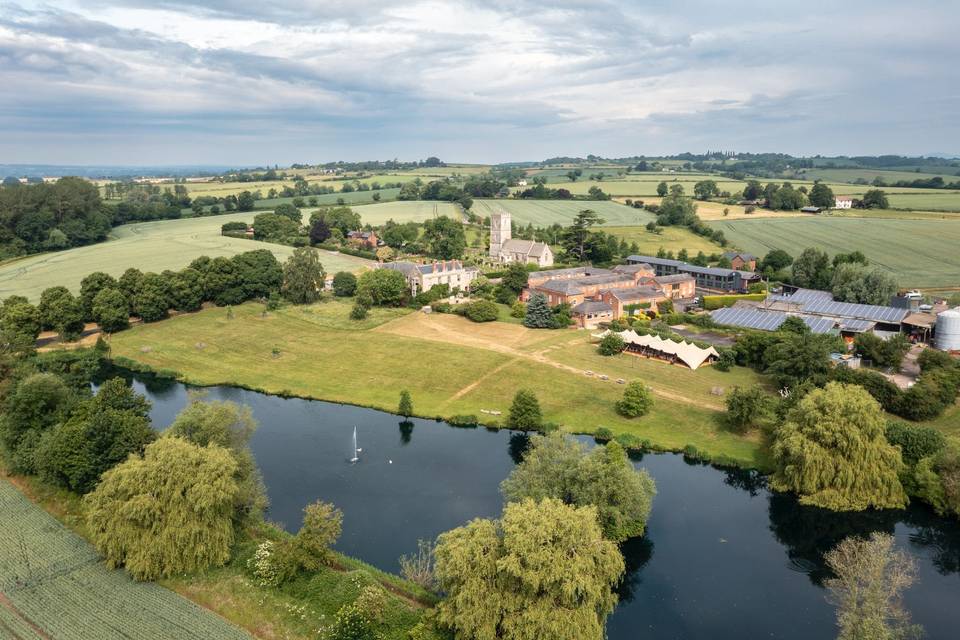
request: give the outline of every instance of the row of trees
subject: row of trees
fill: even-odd
[[[51,287],[43,291],[38,305],[34,306],[21,296],[10,296],[0,307],[0,334],[8,350],[30,353],[41,330],[55,330],[65,342],[75,340],[81,335],[86,322],[96,322],[102,330],[109,333],[127,329],[131,315],[148,322],[164,319],[171,309],[186,312],[199,310],[206,301],[222,306],[235,305],[248,300],[283,297],[294,303],[308,303],[317,300],[324,285],[325,274],[317,252],[309,248],[299,248],[282,266],[269,250],[262,249],[238,254],[231,258],[202,256],[180,271],[165,271],[159,274],[128,268],[118,279],[101,271],[84,277],[78,297],[62,286]]]

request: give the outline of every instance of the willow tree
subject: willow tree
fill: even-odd
[[[213,444],[228,449],[238,464],[234,475],[238,488],[234,513],[235,520],[239,523],[250,517],[256,518],[268,507],[265,485],[249,446],[250,439],[258,426],[249,407],[226,401],[204,402],[202,394],[193,394],[189,404],[177,416],[167,432],[168,435],[181,437],[201,447]]]
[[[885,420],[881,407],[861,386],[830,383],[825,388],[812,391],[794,407],[776,433],[772,451],[776,469],[771,482],[773,488],[783,491],[794,491],[800,495],[800,502],[837,511],[857,511],[869,508],[902,508],[907,504],[907,498],[898,476],[903,466],[899,449],[885,439]]]
[[[869,539],[848,537],[825,555],[826,562],[836,576],[826,582],[830,601],[837,606],[838,640],[905,640],[923,637],[922,628],[911,623],[909,614],[902,604],[902,593],[913,584],[916,573],[915,563],[905,552],[894,549],[894,540],[891,535],[874,532]]]
[[[196,571],[223,564],[228,560],[235,533],[231,519],[238,488],[234,475],[237,463],[227,449],[214,445],[203,448],[180,438],[164,437],[146,447],[143,458],[132,456],[125,462],[106,472],[97,488],[84,498],[87,524],[94,543],[111,567],[124,566],[136,580],[147,580]]]
[[[501,520],[476,519],[439,537],[436,549],[436,574],[441,590],[448,596],[437,605],[437,621],[464,640],[533,640],[539,638],[562,640],[603,640],[605,620],[618,601],[612,589],[624,572],[624,561],[615,543],[603,539],[594,507],[572,507],[550,498],[537,502],[530,499],[506,505]]]
[[[654,482],[646,471],[635,469],[621,445],[614,441],[587,451],[586,447],[577,441],[555,433],[545,437],[539,436],[533,438],[523,460],[501,484],[501,491],[508,502],[516,502],[526,499],[554,498],[575,506],[593,505],[598,511],[598,519],[605,537],[618,542],[643,534],[656,491]]]

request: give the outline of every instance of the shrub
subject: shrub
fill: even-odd
[[[609,333],[601,339],[598,349],[599,354],[605,356],[611,356],[619,354],[626,348],[626,344],[622,337],[616,333]]]
[[[474,322],[488,322],[495,321],[498,316],[498,309],[495,303],[485,300],[479,300],[465,305],[464,314],[467,318]]]
[[[270,540],[266,540],[258,545],[252,557],[247,560],[247,567],[257,584],[264,587],[275,587],[282,583],[282,574],[278,569],[275,557],[275,543]]]
[[[432,541],[420,539],[418,543],[418,552],[414,554],[401,556],[399,562],[401,569],[401,577],[430,591],[436,589],[436,578],[434,572],[434,547]]]
[[[744,433],[754,428],[760,427],[772,413],[772,399],[760,387],[752,387],[745,389],[736,386],[726,397],[726,413],[724,417],[724,422],[729,429],[737,433]]]
[[[921,459],[935,454],[942,450],[947,444],[945,436],[939,431],[932,427],[921,425],[914,425],[892,420],[887,426],[885,432],[887,440],[892,444],[900,447],[903,461],[910,466],[914,465]]]
[[[450,425],[460,427],[476,427],[479,423],[477,416],[473,414],[460,414],[451,416],[446,420]]]
[[[362,320],[366,318],[368,314],[368,310],[367,307],[357,302],[353,307],[350,314],[350,318],[354,320]]]
[[[598,427],[594,432],[594,439],[598,442],[607,442],[613,439],[613,433],[609,428],[605,427]]]
[[[635,381],[628,384],[624,392],[622,399],[616,403],[615,408],[618,414],[628,418],[633,418],[640,417],[647,414],[653,406],[653,399],[651,391],[641,382]]]
[[[335,616],[334,623],[326,637],[330,640],[376,640],[377,636],[374,631],[372,622],[356,603],[345,605],[338,610]]]
[[[516,318],[524,318],[526,314],[526,304],[521,301],[517,300],[513,304],[511,308],[511,317]]]

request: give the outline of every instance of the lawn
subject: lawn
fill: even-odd
[[[410,314],[397,318],[398,310],[378,310],[359,328],[348,318],[350,301],[330,301],[305,309],[289,307],[262,317],[262,305],[250,304],[235,308],[232,320],[223,309],[212,309],[121,332],[112,336],[112,353],[158,369],[177,371],[185,382],[204,385],[231,384],[273,392],[395,410],[401,388],[411,391],[417,414],[429,417],[475,414],[489,421],[502,420],[480,410],[507,412],[516,389],[527,386],[538,394],[547,420],[561,424],[566,431],[591,432],[601,426],[640,437],[665,448],[679,449],[689,444],[712,455],[726,455],[745,464],[763,464],[756,441],[718,430],[714,422],[723,400],[712,393],[714,387],[758,383],[757,375],[741,369],[729,375],[710,370],[694,372],[642,359],[620,365],[594,353],[586,331],[536,331],[502,321],[477,325],[457,316]],[[622,418],[612,410],[624,389],[613,380],[620,376],[643,380],[654,389],[657,398],[654,412],[635,421]],[[602,372],[609,368],[610,381],[584,375],[584,368]],[[573,342],[577,360],[567,362],[566,342]]]
[[[247,634],[218,616],[156,584],[135,582],[122,570],[109,570],[92,546],[26,497],[5,478],[0,479],[0,577],[0,638],[55,638],[59,640],[191,637],[240,640],[250,638]]]
[[[948,287],[960,285],[960,220],[909,220],[811,216],[791,219],[779,218],[712,222],[713,226],[722,230],[727,239],[744,250],[761,255],[774,248],[781,248],[796,256],[805,248],[815,246],[832,254],[860,250],[874,263],[892,272],[903,287]]]
[[[284,260],[294,252],[291,247],[271,243],[221,236],[220,228],[225,222],[240,220],[251,222],[257,212],[246,212],[196,218],[148,222],[120,226],[114,229],[109,240],[102,243],[28,257],[0,265],[0,299],[18,293],[36,302],[45,288],[61,284],[76,292],[83,277],[95,271],[103,271],[118,277],[130,266],[145,271],[159,272],[166,269],[177,270],[186,266],[194,259],[202,255],[229,257],[242,252],[265,248],[273,252],[278,260]],[[342,254],[322,251],[321,260],[328,273],[343,270],[356,272],[365,268],[369,261]]]
[[[501,210],[510,213],[514,222],[525,225],[531,223],[535,226],[544,227],[557,223],[567,227],[581,210],[590,209],[596,212],[604,219],[606,224],[612,226],[629,226],[644,225],[655,219],[654,215],[642,209],[635,209],[613,201],[540,200],[521,200],[508,198],[492,200],[475,200],[471,210],[477,215],[484,217]]]

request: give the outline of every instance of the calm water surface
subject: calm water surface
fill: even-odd
[[[621,603],[607,624],[611,640],[654,639],[807,639],[835,637],[833,608],[825,601],[823,553],[847,535],[887,531],[918,560],[919,580],[904,599],[930,639],[960,638],[960,525],[919,507],[903,511],[840,515],[798,505],[792,497],[770,493],[757,475],[686,463],[681,455],[649,454],[634,459],[656,479],[658,491],[645,537],[624,545],[629,574],[620,589]],[[388,413],[322,402],[283,398],[227,387],[207,389],[209,399],[236,401],[250,406],[260,426],[251,443],[271,500],[269,517],[294,532],[300,525],[302,507],[317,499],[332,502],[344,511],[343,533],[336,548],[388,571],[398,572],[398,556],[415,551],[418,538],[432,538],[475,517],[497,516],[503,507],[498,487],[522,454],[527,437],[516,432],[453,428],[443,423],[415,419],[405,423]],[[157,428],[165,428],[188,401],[184,385],[143,378],[134,380],[135,388],[153,402],[152,417]],[[359,464],[348,464],[354,425],[362,452]]]

